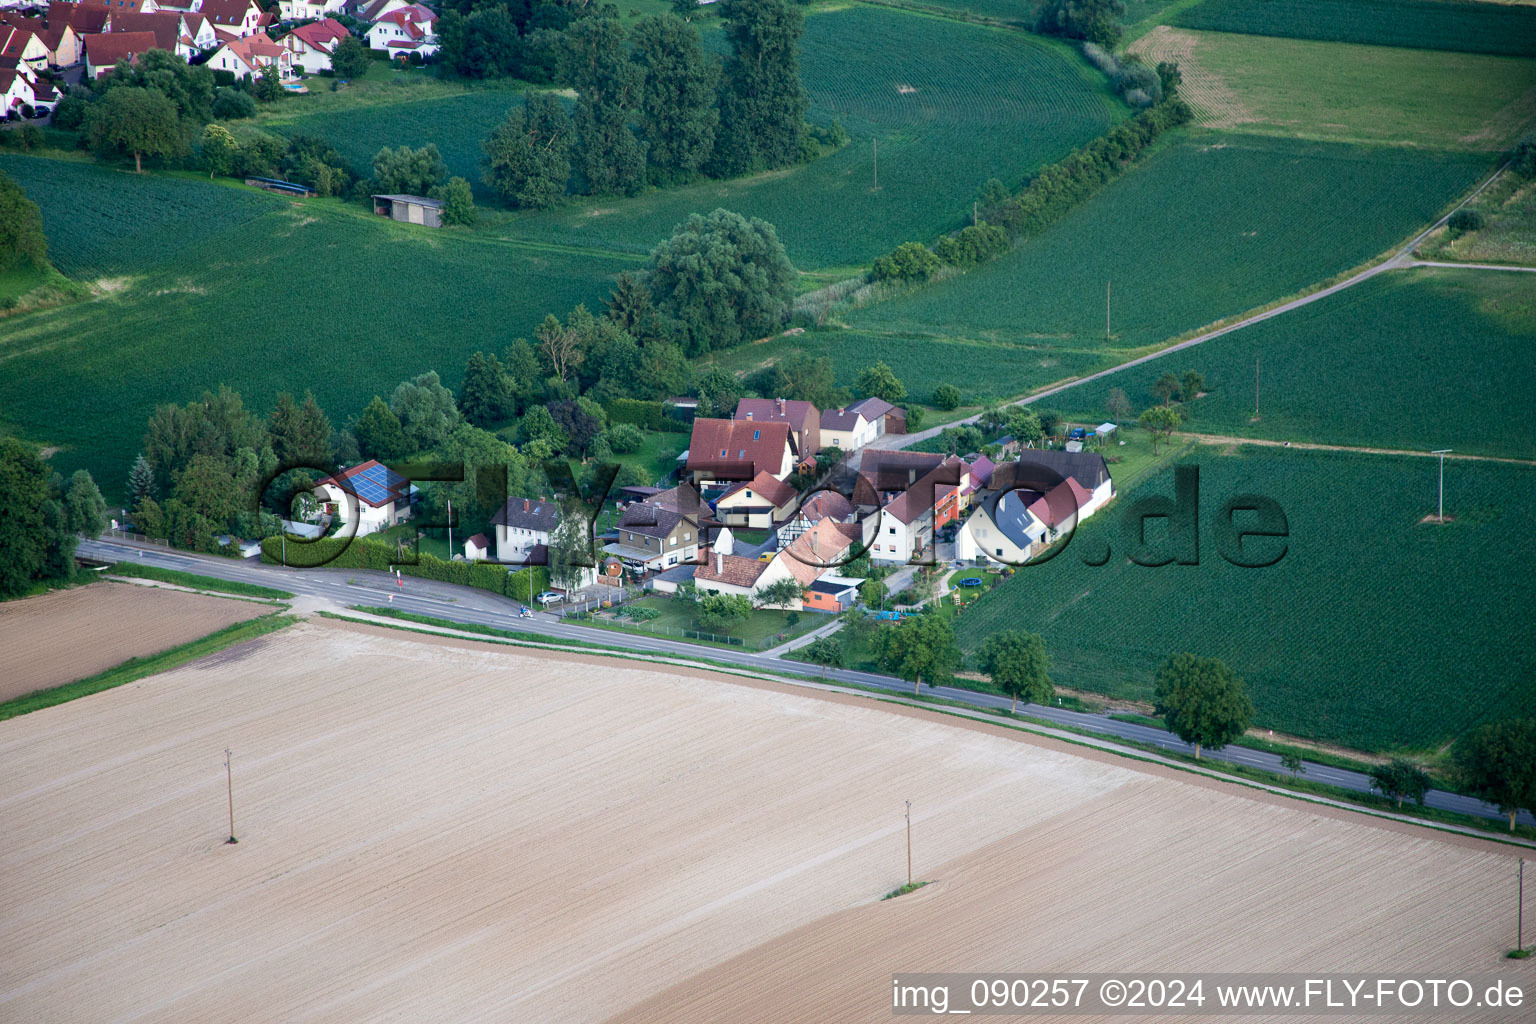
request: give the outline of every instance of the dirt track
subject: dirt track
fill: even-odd
[[[217,630],[271,611],[270,607],[249,602],[114,582],[101,582],[0,604],[0,701],[88,677],[133,657],[146,656],[199,638]]]
[[[305,624],[139,684],[0,723],[0,869],[7,911],[0,918],[0,1019],[260,1021],[832,1020],[881,1018],[891,970],[991,965],[1039,967],[1042,950],[1064,966],[1182,964],[1202,955],[1212,968],[1283,962],[1367,965],[1399,954],[1445,967],[1483,960],[1500,943],[1511,857],[1486,843],[1375,828],[1341,812],[1329,815],[1041,746],[995,730],[847,698],[832,700],[590,657],[553,658],[359,627]],[[914,800],[916,871],[940,884],[902,901],[875,902],[906,875],[901,801]],[[222,748],[234,747],[238,846],[228,846]],[[677,1013],[676,993],[725,999]]]

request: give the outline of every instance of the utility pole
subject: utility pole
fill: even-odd
[[[1437,450],[1431,453],[1439,456],[1438,512],[1438,521],[1442,524],[1445,522],[1443,510],[1443,478],[1444,456],[1454,451],[1447,449],[1445,450]]]
[[[1255,395],[1254,420],[1259,420],[1259,377],[1260,357],[1256,352],[1255,361]]]
[[[907,859],[907,885],[911,887],[912,881],[911,854],[911,818],[910,813],[911,801],[907,799],[906,804]]]
[[[226,747],[226,767],[229,810],[230,834],[225,844],[237,844],[238,840],[235,835],[232,796],[232,776],[231,761],[232,753],[230,749]]]
[[[451,561],[453,557],[452,529],[452,512],[451,499],[447,499],[448,521],[448,559]]]
[[[1107,280],[1106,285],[1106,340],[1111,340],[1110,317],[1111,282]]]
[[[1523,939],[1523,867],[1524,861],[1522,857],[1519,862],[1518,875],[1518,897],[1517,920],[1517,949],[1524,950]]]
[[[873,149],[873,191],[879,191],[878,178],[878,139],[872,139]]]
[[[978,205],[977,201],[973,200],[973,226],[979,225]]]

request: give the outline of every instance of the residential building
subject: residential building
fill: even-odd
[[[876,491],[883,493],[903,491],[921,478],[946,461],[944,454],[901,450],[872,449],[863,453],[860,460],[860,475],[870,482]]]
[[[47,64],[56,67],[68,67],[80,61],[79,33],[63,18],[48,24],[41,18],[33,17],[23,18],[13,14],[0,15],[0,22],[29,30],[39,39],[47,54]],[[0,23],[0,34],[6,30]]]
[[[870,397],[853,404],[850,408],[858,412],[861,416],[875,425],[877,437],[889,434],[906,434],[906,414],[904,410],[880,398]]]
[[[248,76],[254,78],[260,76],[265,67],[274,66],[278,69],[279,77],[284,79],[292,77],[292,54],[286,47],[269,39],[263,34],[229,39],[209,58],[207,65],[212,69],[231,72],[238,79]]]
[[[255,0],[203,0],[198,12],[209,21],[222,41],[254,36],[272,22],[272,16],[262,10]]]
[[[435,29],[437,18],[433,12],[418,4],[412,4],[382,14],[368,30],[366,38],[370,49],[387,52],[391,59],[416,53],[425,58],[438,52],[438,44]]]
[[[495,528],[495,548],[497,561],[521,565],[529,561],[536,548],[548,546],[560,520],[560,511],[556,502],[517,497],[507,499],[502,509],[493,516],[492,523]]]
[[[750,420],[754,422],[783,422],[789,424],[795,443],[797,453],[802,460],[812,458],[822,447],[820,435],[821,414],[815,405],[807,401],[776,399],[744,398],[739,401],[732,418],[736,420]]]
[[[1110,500],[1114,494],[1114,484],[1102,454],[1095,452],[1070,452],[1052,449],[1042,450],[1025,449],[1017,460],[997,463],[988,486],[997,489],[1026,489],[1045,494],[1068,477],[1075,480],[1088,495],[1085,505],[1084,518]]]
[[[788,546],[778,551],[756,583],[758,593],[781,579],[792,578],[802,587],[801,596],[794,601],[774,606],[789,609],[800,609],[808,606],[806,597],[817,581],[828,575],[836,575],[843,565],[861,552],[854,546],[861,541],[860,526],[823,519]],[[818,598],[811,604],[820,605],[815,610],[829,610],[826,600]]]
[[[857,602],[859,585],[865,581],[828,573],[813,582],[804,595],[802,605],[804,610],[838,614],[848,610]]]
[[[974,511],[956,536],[956,557],[967,561],[983,559],[1018,566],[1042,551],[1113,498],[1114,485],[1102,456],[1097,453],[1029,449],[1020,460],[1000,463],[991,472],[988,489],[980,494]]]
[[[290,51],[292,64],[313,75],[330,69],[332,58],[339,43],[350,35],[346,28],[333,18],[325,19],[296,27],[278,41]]]
[[[345,0],[342,10],[362,22],[371,24],[387,14],[413,6],[410,0]]]
[[[779,480],[785,480],[795,469],[797,451],[789,425],[783,422],[758,424],[754,421],[701,418],[694,421],[685,467],[693,482],[707,493],[711,489],[723,491],[732,484],[752,480],[761,472]]]
[[[872,560],[884,564],[908,562],[917,557],[932,543],[935,532],[947,523],[957,519],[959,512],[959,492],[968,482],[969,469],[962,459],[951,456],[916,480],[882,507],[870,552]]]
[[[110,30],[113,35],[122,32],[150,32],[155,38],[155,48],[167,51],[185,59],[197,54],[201,49],[185,22],[185,16],[179,11],[132,12],[113,12],[110,22]],[[195,15],[206,34],[205,39],[207,45],[217,45],[216,35],[202,15]]]
[[[711,593],[746,597],[755,603],[760,581],[769,568],[769,564],[755,559],[718,552],[714,552],[701,564],[694,567],[693,579],[696,590],[702,593]]]
[[[322,504],[322,512],[341,521],[346,536],[361,536],[387,528],[410,519],[418,489],[402,476],[375,460],[370,460],[318,481],[313,491]]]
[[[342,11],[345,5],[343,0],[279,0],[279,17],[282,22],[305,21],[325,18],[329,15]]]
[[[816,523],[826,518],[845,523],[854,522],[855,510],[852,500],[837,491],[824,489],[813,492],[801,499],[791,516],[778,527],[777,533],[780,547],[785,547]]]
[[[118,64],[131,63],[141,54],[157,47],[154,34],[149,32],[121,32],[89,35],[84,37],[83,43],[86,77],[90,79],[99,78],[111,72]]]
[[[616,529],[616,539],[604,548],[606,554],[616,557],[631,571],[644,573],[664,571],[677,565],[698,561],[700,546],[700,528],[696,518],[649,504],[633,504],[626,508]]]
[[[0,23],[0,61],[5,62],[4,66],[25,67],[34,73],[45,70],[50,62],[48,46],[32,28],[8,23]]]
[[[849,406],[823,412],[820,419],[820,439],[823,446],[839,448],[845,451],[855,451],[870,443],[876,437],[876,424],[853,407]]]
[[[765,472],[759,472],[751,481],[735,483],[714,502],[715,518],[728,526],[751,529],[774,529],[793,514],[798,498],[795,488]]]
[[[151,13],[159,9],[156,0],[81,0],[79,6],[85,7],[90,6],[105,8],[114,13],[118,12]]]
[[[0,114],[19,109],[24,104],[32,104],[36,102],[36,95],[32,81],[19,68],[0,68]]]
[[[70,2],[66,0],[51,0],[45,17],[47,25],[53,28],[67,25],[75,32],[78,46],[84,35],[104,32],[112,10],[104,5]]]

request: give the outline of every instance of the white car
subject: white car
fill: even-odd
[[[563,600],[563,595],[553,591],[546,591],[537,595],[535,600],[542,606],[547,607]]]

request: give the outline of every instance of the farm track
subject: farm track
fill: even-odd
[[[1435,458],[1434,454],[1426,451],[1360,446],[1340,445],[1198,433],[1174,432],[1174,437],[1208,445],[1249,445],[1307,450],[1350,452],[1364,454]],[[1536,460],[1484,455],[1450,453],[1447,458],[1455,460],[1502,463],[1529,466],[1536,466]]]

